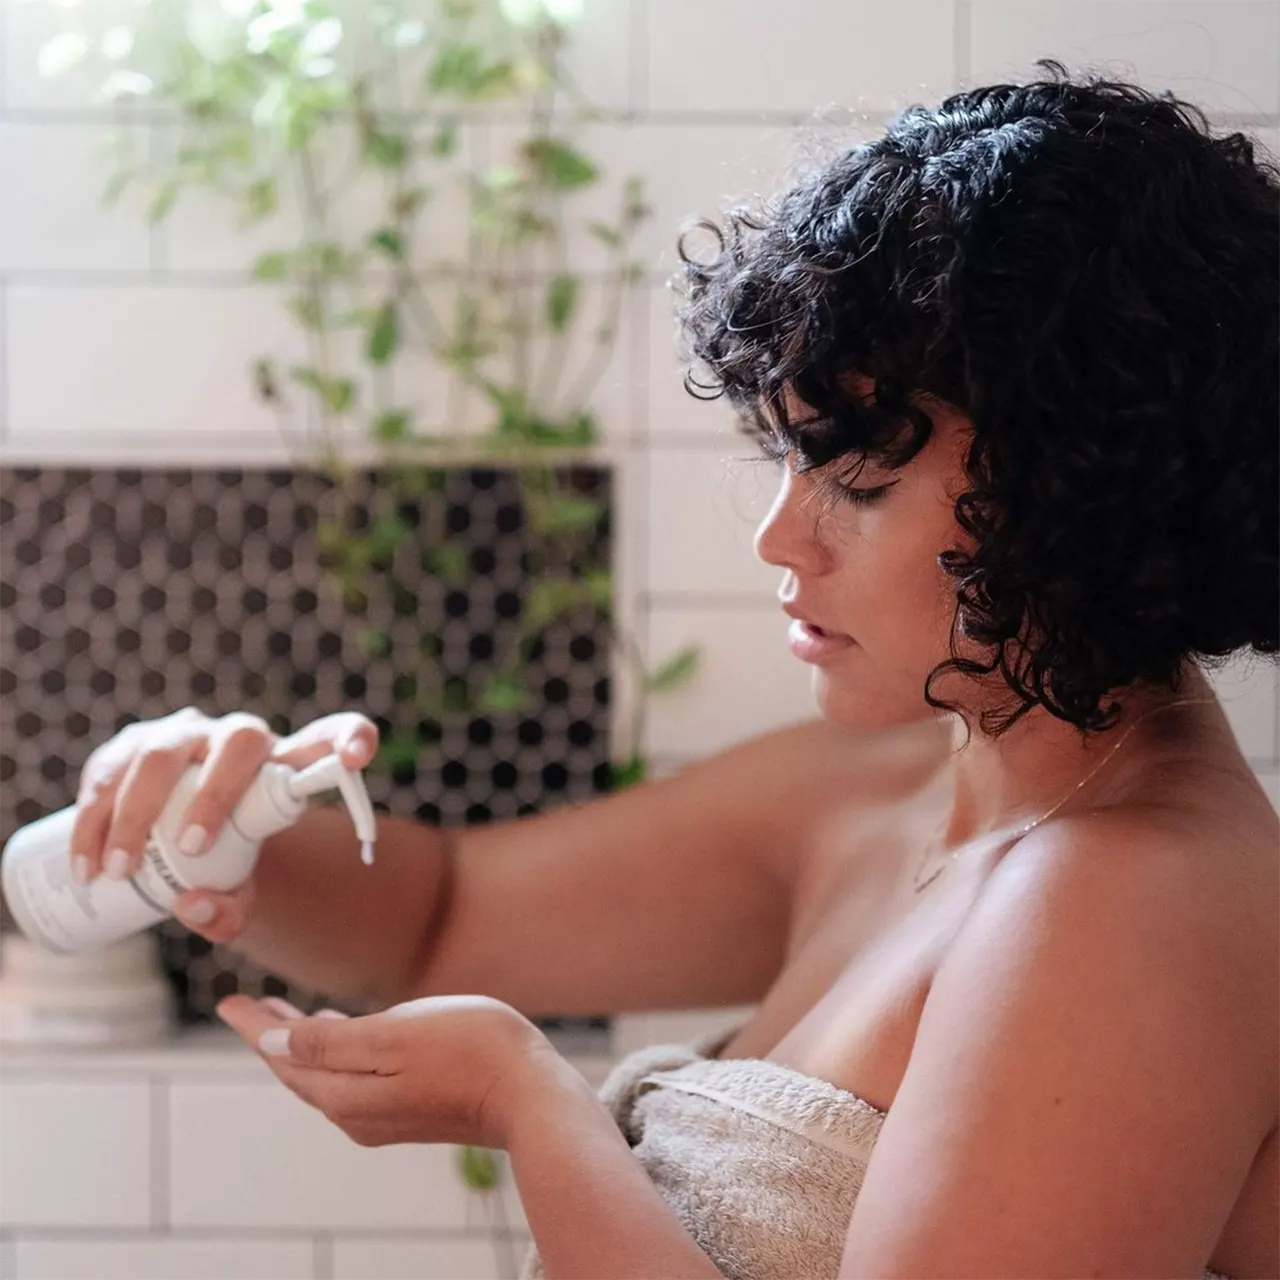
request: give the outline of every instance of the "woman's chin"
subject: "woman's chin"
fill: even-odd
[[[930,714],[930,709],[921,698],[896,700],[884,698],[882,690],[869,688],[867,678],[855,679],[848,673],[825,667],[814,667],[812,678],[812,688],[818,712],[824,721],[850,728],[871,731],[911,722]]]

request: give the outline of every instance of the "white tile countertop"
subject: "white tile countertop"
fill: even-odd
[[[454,1145],[362,1148],[278,1083],[257,1056],[226,1027],[184,1030],[167,1043],[135,1048],[60,1050],[0,1047],[0,1280],[418,1280],[515,1280],[531,1236],[503,1153],[496,1153],[500,1181],[494,1192],[477,1192],[462,1182]],[[597,1089],[617,1059],[649,1043],[686,1041],[712,1028],[739,1024],[752,1006],[728,1009],[632,1014],[614,1018],[608,1053],[575,1052],[574,1033],[549,1033],[570,1063]]]

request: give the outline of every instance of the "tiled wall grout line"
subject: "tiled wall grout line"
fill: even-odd
[[[328,1233],[317,1233],[313,1239],[313,1274],[314,1280],[333,1280],[334,1274],[334,1237]]]
[[[170,1105],[171,1097],[168,1076],[158,1073],[149,1075],[150,1147],[150,1200],[152,1226],[167,1235],[171,1230],[171,1160]]]
[[[149,280],[168,274],[169,258],[169,232],[167,222],[151,222],[148,231],[148,268],[145,274]],[[168,123],[152,120],[147,131],[148,160],[151,167],[156,167],[162,159],[168,160],[168,153],[174,141]]]
[[[957,90],[969,87],[971,76],[972,13],[970,0],[953,0],[953,41],[954,75],[953,84]]]
[[[644,111],[648,104],[647,72],[648,68],[648,38],[649,0],[631,0],[628,7],[627,24],[629,42],[628,57],[628,96],[630,111],[633,116]]]
[[[0,1235],[0,1241],[59,1242],[97,1241],[119,1243],[143,1241],[212,1242],[229,1239],[249,1241],[310,1243],[313,1247],[324,1241],[331,1250],[337,1240],[420,1242],[487,1240],[493,1237],[522,1240],[530,1233],[517,1227],[466,1228],[462,1227],[410,1228],[387,1226],[349,1226],[318,1232],[295,1226],[273,1227],[225,1224],[194,1227],[180,1227],[161,1235],[146,1227],[131,1228],[94,1226],[54,1227],[39,1225],[6,1227]]]

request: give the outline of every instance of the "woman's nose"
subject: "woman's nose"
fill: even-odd
[[[829,554],[819,537],[818,528],[821,507],[804,476],[795,476],[787,466],[774,502],[758,528],[754,540],[755,555],[765,563],[812,574],[822,572],[829,562]]]

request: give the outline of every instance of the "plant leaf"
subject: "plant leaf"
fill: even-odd
[[[456,119],[447,118],[441,122],[433,137],[430,146],[430,151],[434,156],[443,158],[453,155],[456,149],[458,124]]]
[[[409,531],[409,525],[396,514],[389,514],[381,517],[375,524],[368,538],[369,562],[374,565],[384,565],[388,567],[397,546]]]
[[[374,434],[377,439],[384,442],[393,442],[402,440],[407,436],[411,418],[408,410],[394,410],[383,413],[374,424]]]
[[[254,362],[253,371],[253,380],[256,393],[261,400],[267,403],[271,403],[279,400],[279,392],[274,365],[272,361],[266,358],[260,358]]]
[[[594,182],[598,176],[598,169],[588,158],[564,142],[548,137],[528,139],[523,148],[523,155],[539,177],[551,186],[561,189],[572,189]]]
[[[418,187],[401,192],[395,198],[392,208],[394,215],[397,219],[406,220],[412,217],[430,198],[433,193],[430,187]]]
[[[326,376],[312,368],[304,366],[294,366],[290,371],[291,377],[301,385],[313,391],[322,399],[330,410],[336,413],[345,412],[354,405],[357,395],[355,383],[350,379]]]
[[[284,280],[287,276],[291,257],[289,253],[281,251],[267,253],[258,258],[252,269],[252,273],[255,279],[266,282]]]
[[[430,548],[425,551],[422,559],[424,568],[427,572],[440,575],[451,585],[457,585],[466,580],[469,564],[466,552],[459,546],[443,543]]]
[[[587,224],[587,232],[609,248],[616,248],[622,243],[622,237],[615,229],[599,221],[593,221]]]
[[[573,313],[579,292],[579,278],[573,275],[563,274],[555,277],[549,286],[547,302],[547,312],[548,320],[553,330],[560,332],[565,329]]]
[[[687,682],[693,675],[698,665],[700,652],[697,646],[689,646],[682,649],[651,674],[646,682],[646,687],[649,692],[656,693],[668,692]]]
[[[472,100],[481,100],[498,98],[510,93],[517,87],[517,81],[515,64],[508,59],[493,63],[479,71],[473,78],[465,96]]]
[[[308,294],[300,294],[293,298],[286,304],[302,326],[312,331],[318,331],[324,328],[324,315],[322,307],[318,299]]]
[[[374,164],[387,169],[398,169],[404,166],[407,158],[407,142],[403,135],[371,130],[365,136],[365,153]]]
[[[410,768],[416,765],[420,756],[421,746],[415,733],[398,732],[385,739],[380,743],[375,763],[380,767],[388,769]]]
[[[371,362],[378,365],[387,364],[399,345],[399,324],[398,313],[394,302],[388,301],[381,306],[369,334],[366,353]]]
[[[177,179],[169,179],[161,184],[150,204],[147,213],[147,219],[149,223],[156,224],[162,221],[172,210],[181,192],[181,182]]]
[[[526,633],[535,634],[542,631],[556,619],[584,602],[586,593],[580,581],[567,579],[544,578],[535,582],[530,590],[524,612],[523,623]]]
[[[469,1146],[459,1146],[458,1151],[459,1170],[465,1184],[473,1189],[481,1191],[491,1191],[498,1185],[499,1179],[498,1166],[492,1151],[485,1148]]]
[[[246,215],[250,223],[260,221],[276,211],[278,200],[277,181],[272,177],[265,177],[252,182],[245,191],[246,207]]]
[[[383,227],[373,233],[370,238],[370,246],[398,261],[403,259],[404,253],[403,239],[399,231],[392,227]]]
[[[104,187],[101,198],[104,205],[111,206],[117,203],[127,188],[136,176],[131,170],[119,169],[111,175]]]
[[[386,657],[391,651],[391,637],[386,631],[374,629],[366,629],[359,636],[361,648],[369,658],[377,658]]]
[[[543,503],[531,504],[531,522],[536,532],[548,534],[562,534],[590,528],[598,521],[602,512],[601,504],[593,500],[569,496],[560,496]]]
[[[615,763],[610,766],[610,790],[617,791],[636,785],[644,781],[647,775],[647,763],[641,755],[636,755],[622,764]]]
[[[428,82],[431,88],[439,92],[452,92],[467,95],[479,76],[483,60],[483,49],[475,44],[447,44],[428,72]]]
[[[598,569],[588,572],[582,579],[588,598],[593,605],[607,614],[612,611],[614,582],[612,571]]]
[[[504,712],[519,711],[525,706],[526,692],[519,680],[509,675],[495,675],[488,683],[482,696],[482,709],[491,712]]]

